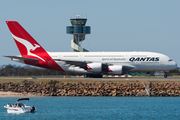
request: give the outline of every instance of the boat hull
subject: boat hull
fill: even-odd
[[[18,113],[16,114],[22,113],[31,112],[31,107],[25,107],[23,108],[9,108],[7,109],[7,113]]]

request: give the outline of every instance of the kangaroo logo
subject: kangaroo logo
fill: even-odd
[[[17,41],[24,45],[26,47],[27,51],[27,55],[30,55],[38,58],[45,62],[45,60],[39,56],[35,54],[32,53],[32,51],[36,50],[34,49],[41,47],[39,45],[35,44],[34,43],[35,46],[32,45],[34,44],[32,44],[28,41],[24,39],[18,37],[12,34],[13,38]]]
[[[108,72],[114,72],[109,68],[108,68]]]

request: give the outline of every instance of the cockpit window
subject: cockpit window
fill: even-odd
[[[171,59],[167,60],[170,61],[174,61]]]

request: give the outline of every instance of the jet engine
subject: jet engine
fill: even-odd
[[[87,66],[86,70],[90,72],[101,72],[102,70],[102,63],[88,63]]]
[[[117,66],[111,66],[105,65],[101,63],[88,63],[84,69],[88,71],[88,72],[99,73],[105,73],[114,75],[115,73],[117,75],[122,74],[122,66],[118,65],[120,66],[116,65]]]
[[[113,74],[116,75],[114,74],[118,75],[122,74],[122,66],[108,66],[108,72],[107,70],[108,74]]]

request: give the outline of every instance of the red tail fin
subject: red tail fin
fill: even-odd
[[[35,58],[43,61],[44,63],[48,57],[49,60],[50,58],[51,60],[51,58],[46,51],[42,48],[40,44],[36,42],[32,36],[17,22],[15,21],[6,21],[7,24],[14,39],[16,44],[17,45],[20,52],[23,58],[24,57],[31,58]]]
[[[21,60],[23,59],[25,64],[33,65],[36,66],[51,69],[62,71],[65,71],[53,60],[52,60],[51,56],[42,48],[40,44],[36,42],[33,38],[18,22],[14,21],[6,21],[7,24],[14,39],[22,56]],[[34,58],[39,60],[38,62],[27,59],[25,58]]]

